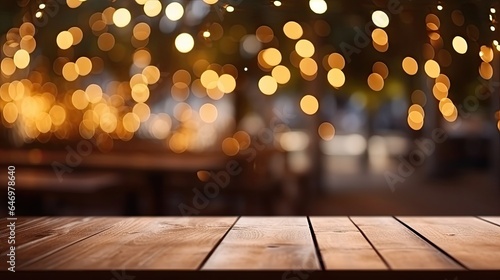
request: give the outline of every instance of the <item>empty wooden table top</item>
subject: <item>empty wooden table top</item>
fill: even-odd
[[[443,270],[450,271],[473,270],[500,270],[500,217],[301,217],[21,217],[16,222],[16,271],[62,270],[247,270],[300,270],[304,271],[333,270]],[[2,245],[0,268],[7,271],[7,247]],[[1,240],[6,241],[11,231],[3,225],[0,230]]]

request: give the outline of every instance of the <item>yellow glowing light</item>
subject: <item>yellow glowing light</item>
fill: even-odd
[[[16,66],[13,59],[8,57],[7,57],[2,60],[1,65],[0,67],[3,74],[7,76],[11,76],[15,71],[16,70]]]
[[[299,64],[300,71],[307,76],[314,76],[317,72],[318,68],[317,64],[313,59],[309,58],[303,58]]]
[[[145,40],[150,36],[151,30],[150,26],[147,24],[143,22],[139,23],[134,26],[133,33],[134,37],[138,40]]]
[[[383,28],[387,27],[389,24],[389,19],[388,15],[384,12],[379,10],[372,12],[372,20],[374,24],[378,27]]]
[[[14,55],[13,60],[13,61],[17,68],[22,69],[24,69],[29,65],[30,61],[30,57],[29,53],[26,50],[20,49],[19,50],[18,49]]]
[[[328,65],[332,68],[336,68],[342,70],[345,66],[345,60],[343,56],[341,54],[337,53],[333,53],[328,56]]]
[[[273,1],[273,3],[276,7],[280,7],[282,4],[282,2],[277,0],[275,1]]]
[[[321,138],[325,141],[329,141],[333,139],[335,134],[335,129],[333,125],[331,123],[327,122],[323,122],[318,128],[318,133]]]
[[[331,85],[336,88],[339,88],[344,85],[345,81],[345,76],[341,69],[335,68],[334,68],[330,70],[327,75],[328,80]]]
[[[240,150],[244,150],[248,148],[250,146],[251,142],[251,138],[249,134],[247,132],[243,131],[237,131],[233,136],[233,138],[237,140],[239,144],[240,148]]]
[[[459,36],[455,36],[452,42],[453,47],[456,52],[460,54],[464,54],[467,52],[468,46],[466,41],[463,37]]]
[[[303,57],[304,58],[313,56],[315,52],[315,47],[309,40],[303,39],[297,42],[295,46],[295,50],[299,56]]]
[[[178,35],[175,40],[175,45],[178,51],[182,53],[187,53],[191,51],[193,49],[194,45],[194,40],[192,36],[190,34],[186,33],[182,33]]]
[[[132,92],[131,93],[134,100],[139,103],[143,103],[147,101],[150,95],[150,93],[149,89],[146,85],[142,84],[137,84],[132,88]]]
[[[77,67],[77,73],[82,76],[86,76],[87,75],[91,72],[92,68],[92,63],[90,59],[86,57],[79,57],[75,63]]]
[[[129,11],[125,8],[119,8],[121,9],[117,9],[113,14],[113,20],[114,24],[118,27],[124,27],[128,25],[130,23],[131,19],[131,15]]]
[[[494,57],[494,53],[492,48],[483,45],[483,46],[480,47],[480,50],[479,55],[481,59],[485,62],[490,62],[492,61]]]
[[[380,46],[384,46],[388,44],[388,36],[386,32],[382,29],[379,28],[375,29],[374,29],[372,33],[372,38],[374,42],[375,43]]]
[[[218,84],[219,75],[213,70],[209,70],[211,69],[204,71],[200,78],[202,84],[205,88],[210,89],[216,88]]]
[[[380,91],[383,89],[384,85],[384,80],[382,76],[380,74],[376,73],[373,73],[369,75],[368,80],[368,84],[371,89],[375,91]]]
[[[67,5],[71,8],[75,8],[79,7],[82,3],[86,1],[87,0],[66,0]]]
[[[217,85],[220,90],[225,93],[230,93],[234,91],[236,87],[236,81],[233,76],[232,76],[228,74],[222,74],[218,80],[218,81]]]
[[[51,118],[52,122],[55,126],[59,126],[63,124],[66,119],[66,113],[65,109],[62,106],[56,105],[50,109],[49,114]]]
[[[486,80],[488,80],[492,78],[493,74],[493,68],[490,64],[486,62],[482,62],[479,68],[479,72],[481,77]]]
[[[125,130],[132,133],[137,131],[139,129],[140,125],[140,118],[135,113],[131,113],[129,112],[124,116],[122,120],[123,126]]]
[[[137,115],[140,118],[141,122],[144,122],[148,120],[150,116],[150,109],[148,105],[144,103],[137,103],[133,108],[133,113]]]
[[[212,5],[217,3],[219,1],[217,0],[203,0],[203,2],[205,2],[207,4]]]
[[[95,104],[102,100],[102,96],[103,94],[102,89],[99,85],[93,84],[92,84],[88,86],[85,91],[87,98],[91,103]]]
[[[278,65],[281,61],[282,60],[282,56],[279,50],[275,48],[270,48],[265,50],[264,50],[262,54],[262,57],[266,63],[270,66],[274,66]]]
[[[294,40],[296,40],[302,37],[303,33],[303,30],[299,23],[293,21],[289,21],[283,26],[283,30],[286,36],[291,39]]]
[[[256,36],[259,41],[263,43],[268,43],[272,41],[274,37],[274,33],[272,29],[269,27],[264,25],[257,28],[257,29],[255,33]]]
[[[154,17],[160,14],[162,9],[162,5],[160,1],[156,0],[150,0],[146,2],[143,7],[144,13],[149,17]]]
[[[433,94],[437,100],[442,100],[442,99],[447,97],[448,95],[448,90],[447,86],[444,83],[438,82],[433,86],[432,92],[433,90]]]
[[[165,13],[168,19],[169,19],[172,21],[177,21],[182,18],[182,17],[184,14],[184,10],[183,6],[179,3],[177,2],[173,2],[169,4],[168,4],[165,10]]]
[[[3,116],[6,122],[11,124],[15,122],[17,120],[19,113],[18,107],[17,107],[15,103],[10,102],[6,104],[5,105],[2,110]]]
[[[226,11],[230,13],[234,12],[235,8],[234,7],[229,5],[229,6],[226,7]]]
[[[291,75],[290,71],[287,67],[282,65],[277,65],[272,71],[272,75],[278,84],[284,84],[288,83],[291,77]]]
[[[319,107],[319,103],[315,96],[310,95],[306,95],[301,99],[300,104],[300,106],[303,112],[307,114],[308,115],[312,115],[314,114],[318,111]]]
[[[202,35],[203,35],[204,38],[209,38],[211,35],[210,31],[206,30],[207,31],[204,31]]]
[[[278,85],[276,81],[273,76],[265,75],[267,76],[263,76],[259,81],[258,85],[261,92],[266,95],[271,95],[275,93],[278,87]]]
[[[63,66],[62,73],[63,77],[68,81],[74,81],[78,78],[79,74],[78,73],[79,71],[76,64],[72,62],[68,62]]]
[[[102,130],[107,133],[111,133],[116,130],[117,124],[117,119],[115,115],[111,113],[106,113],[102,115],[100,119],[100,124],[99,124]]]
[[[402,66],[404,71],[409,75],[414,75],[416,74],[418,70],[418,66],[417,62],[414,58],[410,57],[405,57],[402,62]]]
[[[326,2],[324,1],[326,0],[309,0],[309,4],[310,8],[314,13],[319,14],[324,14],[327,10],[328,7]]]
[[[224,153],[225,154],[229,156],[233,156],[237,154],[238,154],[239,150],[240,150],[239,143],[237,140],[231,137],[223,140],[222,145],[222,149]]]
[[[215,122],[218,116],[218,112],[217,108],[213,104],[207,103],[205,104],[203,104],[200,108],[199,113],[201,120],[207,123],[211,123]]]
[[[425,72],[428,76],[432,78],[436,78],[439,76],[440,72],[440,67],[438,63],[436,61],[432,60],[429,60],[425,63],[424,68]]]
[[[154,84],[158,82],[160,78],[160,70],[155,66],[148,66],[144,68],[142,72],[143,77],[146,79],[148,84]]]
[[[73,34],[68,31],[62,31],[57,35],[56,42],[59,48],[65,50],[70,48],[73,44]]]
[[[87,98],[86,93],[82,90],[76,90],[72,95],[72,99],[71,97],[72,103],[73,105],[76,109],[81,110],[85,109],[88,105],[89,104],[89,100]]]

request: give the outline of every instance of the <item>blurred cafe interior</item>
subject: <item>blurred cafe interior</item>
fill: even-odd
[[[491,0],[292,0],[19,0],[0,3],[0,160],[2,185],[6,186],[8,166],[15,166],[17,214],[22,215],[305,215],[500,215],[500,2]]]

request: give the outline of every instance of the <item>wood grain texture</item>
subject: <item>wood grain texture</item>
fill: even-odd
[[[462,269],[462,267],[422,239],[392,217],[351,217],[352,221],[357,225],[366,236],[373,246],[385,260],[392,269],[444,269],[449,270]]]
[[[408,225],[463,264],[470,269],[500,269],[500,232],[499,227],[474,217],[398,217],[398,219]]]
[[[500,217],[496,216],[481,216],[480,218],[484,220],[488,221],[497,225],[500,226]]]
[[[122,218],[109,229],[44,258],[23,269],[32,270],[55,269],[59,270],[94,269],[118,270],[125,269],[182,269],[193,270],[198,268],[207,255],[228,230],[236,220],[236,217],[175,217],[161,218],[144,217],[140,218]]]
[[[30,223],[26,228],[16,229],[16,259],[17,267],[20,269],[76,243],[88,237],[98,233],[111,227],[113,221],[115,224],[120,218],[105,219],[101,218],[68,217],[62,218],[43,218],[34,223]]]
[[[285,270],[291,269],[300,270],[315,270],[320,269],[319,261],[316,254],[314,244],[306,217],[241,217],[214,252],[202,268],[206,270],[221,269],[225,270],[244,269]]]
[[[387,269],[387,267],[370,244],[352,222],[346,217],[311,217],[310,219],[317,241],[325,267],[327,270],[346,269],[357,270],[368,269],[372,270]]]

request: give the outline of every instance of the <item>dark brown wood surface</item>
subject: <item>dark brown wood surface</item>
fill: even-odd
[[[16,271],[51,270],[262,270],[316,271],[323,270],[500,270],[500,217],[301,217],[47,217],[19,218],[16,222]],[[7,270],[7,246],[1,246],[0,269]],[[7,240],[9,229],[3,224],[0,233],[0,240]]]

